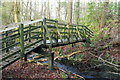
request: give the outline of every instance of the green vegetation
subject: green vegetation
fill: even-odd
[[[119,47],[120,49],[119,29],[118,24],[120,23],[119,20],[120,15],[118,14],[120,10],[118,9],[120,8],[119,4],[117,0],[99,0],[101,1],[95,0],[88,0],[88,2],[84,2],[87,0],[66,0],[63,2],[61,2],[62,0],[45,1],[35,0],[32,3],[32,0],[24,0],[20,1],[18,0],[14,0],[10,2],[1,2],[0,0],[1,5],[0,8],[0,12],[2,12],[0,19],[2,22],[2,26],[0,26],[1,31],[2,34],[0,42],[3,46],[0,48],[3,52],[1,55],[5,56],[0,60],[2,61],[4,60],[6,64],[2,66],[7,65],[7,63],[14,61],[19,58],[21,53],[21,59],[27,59],[27,56],[25,54],[32,51],[36,53],[39,53],[39,55],[34,59],[29,60],[28,62],[33,62],[40,58],[40,53],[44,56],[41,57],[49,57],[49,63],[52,65],[48,67],[52,69],[54,59],[59,62],[61,62],[67,65],[74,67],[80,72],[91,72],[87,74],[89,75],[97,77],[94,73],[99,72],[101,72],[96,74],[102,78],[106,77],[110,77],[110,75],[115,75],[115,77],[111,76],[117,79],[116,75],[119,75],[120,69],[120,54]],[[62,78],[67,78],[70,76],[66,73],[61,71],[60,76]],[[85,41],[84,42],[76,44],[72,43],[73,44],[69,44],[76,38],[75,42],[77,42],[81,40]],[[19,26],[17,25],[21,25],[21,26],[8,31],[3,31],[5,30],[12,27]],[[50,55],[53,51],[56,54],[50,56]],[[60,44],[58,40],[62,40]],[[49,40],[49,45],[46,40]],[[1,29],[1,27],[5,28],[6,29]],[[53,45],[53,39],[55,43]],[[40,47],[39,43],[40,44],[43,43]],[[29,23],[28,25],[23,25],[26,24]],[[65,40],[63,42],[63,39],[67,39]],[[52,48],[54,47],[52,46],[56,47],[58,48]],[[52,57],[55,55],[55,58]],[[45,61],[48,59],[44,59]],[[67,44],[67,46],[64,45]],[[36,20],[37,22],[34,21]]]
[[[89,29],[91,29],[94,33],[93,37],[90,39],[94,42],[93,43],[97,41],[102,40],[109,39],[110,37],[110,33],[108,33],[112,27],[118,27],[118,7],[117,2],[111,2],[107,3],[106,1],[106,3],[98,2],[99,3],[94,2],[90,2],[86,5],[88,5],[87,14],[84,16],[80,18],[80,23],[83,24],[87,25]],[[101,23],[104,18],[104,23],[101,27]]]

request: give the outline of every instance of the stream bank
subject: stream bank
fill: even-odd
[[[105,78],[109,80],[120,80],[120,43],[112,43],[110,42],[114,40],[107,39],[107,40],[100,41],[94,44],[95,45],[91,47],[84,47],[84,49],[88,49],[84,51],[69,57],[62,58],[57,60],[57,62],[64,64],[70,67],[72,67],[82,74],[85,75],[91,76],[100,79],[98,80],[103,80],[101,79]]]

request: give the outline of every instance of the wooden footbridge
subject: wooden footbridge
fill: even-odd
[[[61,23],[56,20],[49,19],[43,18],[45,19],[40,19],[32,21],[20,22],[22,23],[17,23],[13,25],[4,26],[4,27],[0,29],[0,45],[2,45],[0,48],[0,53],[1,57],[0,62],[1,62],[0,67],[0,69],[2,69],[19,59],[27,60],[27,54],[28,54],[32,51],[36,50],[41,52],[42,55],[42,49],[42,48],[46,48],[50,51],[48,51],[49,59],[49,67],[51,70],[53,66],[54,54],[52,51],[52,48],[55,47],[60,46],[77,43],[78,42],[88,42],[88,41],[92,35],[92,31],[87,28],[87,27],[83,25],[79,25],[71,24]],[[46,54],[43,53],[45,56]]]

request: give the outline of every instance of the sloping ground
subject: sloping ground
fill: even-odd
[[[83,51],[79,53],[68,58],[64,58],[59,62],[61,62],[66,64],[66,62],[68,66],[71,66],[75,68],[80,72],[86,75],[93,76],[99,78],[106,78],[118,80],[120,79],[120,43],[116,40],[110,39],[106,39],[108,40],[103,40],[98,42],[92,47],[85,47]]]
[[[113,62],[117,62],[115,61],[119,62],[120,60],[120,41],[117,37],[116,39],[111,39],[103,40],[95,44],[93,52],[94,51],[95,52],[96,50],[96,55],[101,57],[105,55],[106,55],[106,58],[104,59],[108,59],[109,58],[110,60],[110,58],[113,59]],[[91,47],[91,49],[92,49],[92,48]],[[107,58],[107,57],[108,57],[108,58]]]
[[[63,57],[63,59],[59,59],[60,61],[60,62],[64,63],[69,66],[73,66],[75,68],[80,72],[86,75],[95,76],[93,77],[102,78],[112,78],[119,79],[120,77],[120,44],[119,42],[115,43],[117,42],[112,43],[114,42],[110,42],[114,40],[107,39],[109,40],[100,41],[93,46],[95,47],[90,47],[84,48],[85,50],[84,52],[83,47],[77,46],[81,44],[76,44],[76,45],[74,48],[66,46],[60,48],[62,48],[62,54],[69,55],[70,53],[78,51],[79,52],[78,50],[83,50],[83,53],[82,51],[79,53],[69,57]],[[22,62],[19,60],[12,64],[8,67],[3,70],[3,78],[28,78],[32,79],[37,78],[47,78],[51,79],[56,78],[61,78],[61,71],[57,69],[56,69],[53,71],[48,70],[47,66],[44,66],[38,65],[34,63],[26,63]],[[59,53],[57,52],[54,54],[56,55]],[[70,76],[68,77],[72,77],[74,76]],[[62,58],[61,56],[60,58]]]
[[[24,62],[20,60],[19,60],[15,62],[4,69],[2,71],[2,76],[3,80],[10,78],[15,79],[15,80],[18,79],[26,78],[27,79],[34,79],[36,78],[41,79],[45,79],[49,80],[50,78],[50,80],[55,79],[59,79],[61,80],[61,78],[80,78],[80,77],[78,74],[77,76],[74,74],[68,73],[63,70],[62,70],[57,67],[55,67],[53,71],[49,70],[48,67],[48,66],[43,65],[39,65],[33,62],[34,63],[30,62],[32,63],[26,62]],[[72,49],[73,52],[74,50],[75,51],[79,49],[74,47],[73,49],[72,48],[71,48],[68,46],[64,46],[59,48],[63,49],[62,50],[62,54],[65,53],[66,55],[70,52],[71,52],[70,50]],[[56,55],[58,55],[59,47],[55,49],[57,50],[55,54]],[[34,51],[32,54],[34,53],[35,55]]]
[[[59,80],[63,80],[63,78],[65,78],[71,80],[73,79],[71,78],[76,78],[82,80],[84,80],[84,78],[80,76],[75,74],[69,73],[63,70],[58,68],[59,67],[54,67],[54,70],[49,70],[47,66],[43,65],[42,67],[42,65],[38,65],[35,63],[26,63],[20,60],[19,60],[15,62],[9,66],[2,70],[2,80],[8,80],[8,79],[12,80],[10,79],[15,80],[19,80],[23,79],[25,80],[29,80],[33,79],[32,80],[36,79],[39,80],[37,79],[42,80],[51,80],[55,79]]]
[[[36,65],[35,63],[27,63],[23,62],[20,60],[19,60],[17,61],[4,69],[2,72],[2,77],[5,78],[14,78],[12,79],[17,78],[32,78],[30,79],[35,78],[60,78],[60,74],[59,76],[60,72],[61,71],[57,70],[52,71],[48,70],[47,66]]]

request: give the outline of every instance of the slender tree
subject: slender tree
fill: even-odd
[[[43,0],[41,3],[41,9],[40,14],[42,18],[44,13],[43,4]]]
[[[79,12],[80,8],[79,4],[80,4],[79,0],[77,0],[76,5],[76,12],[75,10],[76,14],[75,13],[76,17],[76,23],[78,26],[79,22]]]
[[[44,17],[46,17],[46,2],[44,2],[44,11],[43,14],[44,12]]]
[[[58,4],[57,11],[57,16],[59,20],[60,18],[60,4],[61,4],[60,0],[58,0]]]
[[[103,2],[103,9],[101,19],[100,27],[104,27],[105,25],[108,12],[108,10],[109,0],[107,0]]]
[[[32,0],[30,0],[30,5],[29,9],[31,10],[29,10],[30,16],[29,14],[29,19],[32,20]]]
[[[47,9],[46,14],[46,18],[50,18],[50,10],[49,1],[47,1],[47,6],[46,7]]]
[[[67,21],[66,19],[67,23],[72,23],[72,0],[68,0],[67,9]]]
[[[17,0],[14,0],[13,5],[14,10],[13,8],[13,13],[14,17],[13,20],[16,24],[18,21],[18,16],[19,12]]]

